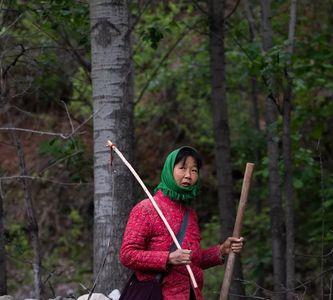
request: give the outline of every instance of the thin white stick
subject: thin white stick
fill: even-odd
[[[177,248],[181,250],[181,247],[174,233],[165,217],[152,196],[143,182],[131,165],[122,154],[111,141],[108,140],[107,145],[107,146],[114,150],[124,163],[129,169],[137,180],[143,189],[146,193],[155,209],[165,225],[175,244]],[[186,265],[187,270],[189,274],[194,288],[197,288],[198,286],[191,268],[189,265]]]

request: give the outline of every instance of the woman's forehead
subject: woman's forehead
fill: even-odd
[[[186,165],[184,164],[191,164],[197,166],[197,162],[195,158],[192,156],[187,156],[185,157],[180,161],[176,164]]]

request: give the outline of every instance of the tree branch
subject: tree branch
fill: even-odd
[[[30,129],[21,128],[11,127],[2,127],[1,126],[0,131],[5,131],[14,132],[18,131],[36,134],[40,135],[44,135],[55,136],[60,138],[66,140],[74,136],[82,126],[84,126],[92,117],[100,112],[106,106],[103,106],[103,107],[90,116],[86,120],[73,130],[72,131],[70,134],[66,135],[62,133],[58,133],[52,132],[41,131]]]
[[[185,28],[187,29],[183,31],[176,41],[169,49],[164,55],[158,64],[149,78],[145,85],[142,89],[139,96],[135,102],[134,101],[134,105],[138,104],[138,103],[142,98],[150,84],[157,74],[159,70],[165,61],[169,56],[172,52],[182,40],[192,29],[193,28]]]
[[[239,6],[240,2],[240,0],[238,0],[236,4],[229,14],[224,17],[225,21],[226,20],[232,16],[235,12],[236,11],[238,6]]]
[[[21,56],[24,54],[25,50],[24,46],[21,44],[18,45],[21,47],[21,52],[17,55],[12,63],[8,65],[4,72],[2,74],[2,78],[5,79],[7,75],[7,74],[11,68],[15,66]]]
[[[16,175],[14,176],[6,176],[0,177],[0,181],[23,180],[21,179],[35,180],[44,181],[59,185],[72,186],[90,185],[94,185],[93,184],[92,182],[84,183],[81,182],[79,183],[61,182],[43,177],[36,176],[22,175]]]

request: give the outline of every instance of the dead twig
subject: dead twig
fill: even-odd
[[[6,176],[0,177],[0,181],[20,180],[24,179],[35,180],[36,180],[48,182],[55,184],[61,185],[72,186],[89,185],[93,185],[93,182],[89,182],[85,183],[82,182],[76,183],[62,182],[46,178],[37,176],[33,176],[25,175],[26,176],[20,175],[17,175],[13,176]]]

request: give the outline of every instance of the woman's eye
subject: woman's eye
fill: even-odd
[[[198,173],[198,170],[197,169],[193,169],[192,172],[197,173]]]

